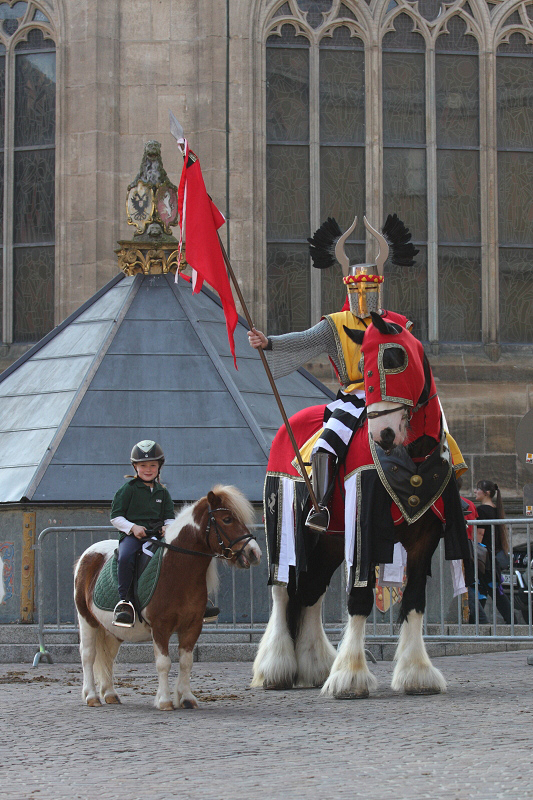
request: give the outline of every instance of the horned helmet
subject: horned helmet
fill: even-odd
[[[343,278],[348,294],[350,309],[355,316],[362,319],[369,317],[371,311],[381,314],[382,292],[384,264],[390,254],[392,263],[401,266],[413,266],[414,256],[419,252],[411,242],[411,234],[409,230],[396,214],[389,214],[381,232],[372,227],[365,216],[363,218],[364,226],[379,243],[379,251],[375,263],[350,264],[345,248],[346,241],[357,225],[357,215],[349,228],[343,234],[335,218],[329,217],[308,241],[310,245],[310,252],[314,267],[321,269],[328,268],[338,263],[342,268]]]

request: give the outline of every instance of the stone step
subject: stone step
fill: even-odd
[[[532,640],[478,640],[452,641],[444,639],[426,641],[427,652],[432,657],[525,650],[531,650],[533,646]],[[222,643],[197,643],[194,652],[194,662],[252,662],[257,651],[257,643],[240,643],[224,642]],[[2,644],[0,648],[0,664],[32,664],[39,647],[28,644]],[[120,663],[134,664],[141,663],[150,663],[154,661],[153,647],[150,643],[122,644],[117,660]],[[80,659],[78,646],[73,644],[47,644],[47,649],[51,656],[53,663],[79,663]],[[367,643],[367,648],[377,661],[392,661],[396,647],[396,642],[379,642],[373,641]],[[177,643],[171,643],[169,650],[172,662],[176,663],[179,658]],[[46,658],[42,658],[41,663],[48,663]]]
[[[206,624],[200,637],[198,644],[236,644],[259,643],[265,627],[258,627],[255,632],[248,627],[242,629],[223,626],[217,627],[213,624]],[[38,625],[0,625],[0,645],[16,644],[38,646]],[[427,625],[426,636],[448,637],[454,636],[476,637],[475,625],[462,625],[460,629],[457,624],[445,623],[443,627],[439,624],[431,623]],[[79,644],[79,636],[76,628],[72,625],[62,630],[44,629],[44,640],[47,645]],[[391,630],[389,623],[378,623],[374,626],[371,621],[366,627],[366,637],[389,637]],[[339,640],[342,630],[342,625],[325,624],[325,630],[330,639],[335,642]],[[498,636],[511,636],[511,627],[502,624],[497,626],[494,633]],[[523,624],[514,626],[514,636],[528,636],[528,625]],[[492,625],[480,625],[478,635],[483,637],[493,635]],[[399,632],[399,625],[393,624],[392,635],[397,636]],[[177,638],[174,634],[170,642],[177,642]]]

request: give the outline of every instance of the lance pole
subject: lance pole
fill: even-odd
[[[301,474],[308,489],[310,500],[317,513],[320,509],[302,458],[280,396],[275,383],[263,349],[259,347],[259,353],[267,376],[277,403],[298,462]],[[236,291],[248,324],[251,330],[255,328],[234,272],[219,233],[217,232],[219,242],[225,264]],[[186,154],[184,133],[183,128],[171,111],[169,111],[170,131],[176,140],[184,158]],[[189,153],[190,159],[197,160],[193,153]]]
[[[309,493],[310,499],[315,510],[320,511],[319,506],[303,461],[299,448],[297,444],[288,418],[265,355],[263,348],[259,347],[259,352],[265,371],[269,381],[288,434],[292,444],[299,467]],[[219,242],[225,263],[230,277],[232,281],[248,324],[251,330],[255,328],[247,307],[239,285],[219,233],[218,234]]]

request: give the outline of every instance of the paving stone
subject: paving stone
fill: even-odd
[[[88,708],[81,702],[81,668],[77,665],[0,665],[3,743],[0,797],[12,800],[161,800],[182,796],[188,800],[279,800],[285,798],[320,800],[326,797],[415,800],[498,800],[502,798],[533,797],[529,781],[533,740],[532,667],[527,664],[528,652],[508,652],[434,658],[448,683],[448,694],[428,697],[406,697],[389,689],[393,664],[385,660],[370,666],[380,685],[368,700],[340,701],[321,697],[317,689],[274,692],[249,688],[251,665],[244,663],[195,663],[191,685],[201,704],[198,711],[160,712],[153,707],[156,679],[154,664],[118,665],[115,674],[123,705]]]

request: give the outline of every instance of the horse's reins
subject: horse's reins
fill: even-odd
[[[208,521],[205,533],[206,545],[210,548],[209,537],[211,526],[214,524],[217,537],[217,543],[222,550],[222,553],[205,553],[200,551],[192,550],[168,543],[160,539],[155,539],[147,538],[142,541],[151,541],[158,547],[163,547],[169,550],[183,554],[201,556],[209,558],[222,558],[229,561],[234,556],[239,557],[248,543],[256,537],[251,534],[246,534],[236,538],[225,545],[223,540],[221,531],[215,516],[215,511],[226,511],[233,514],[232,510],[224,507],[212,509],[208,503]],[[236,552],[232,550],[233,546],[243,540],[243,546]]]

